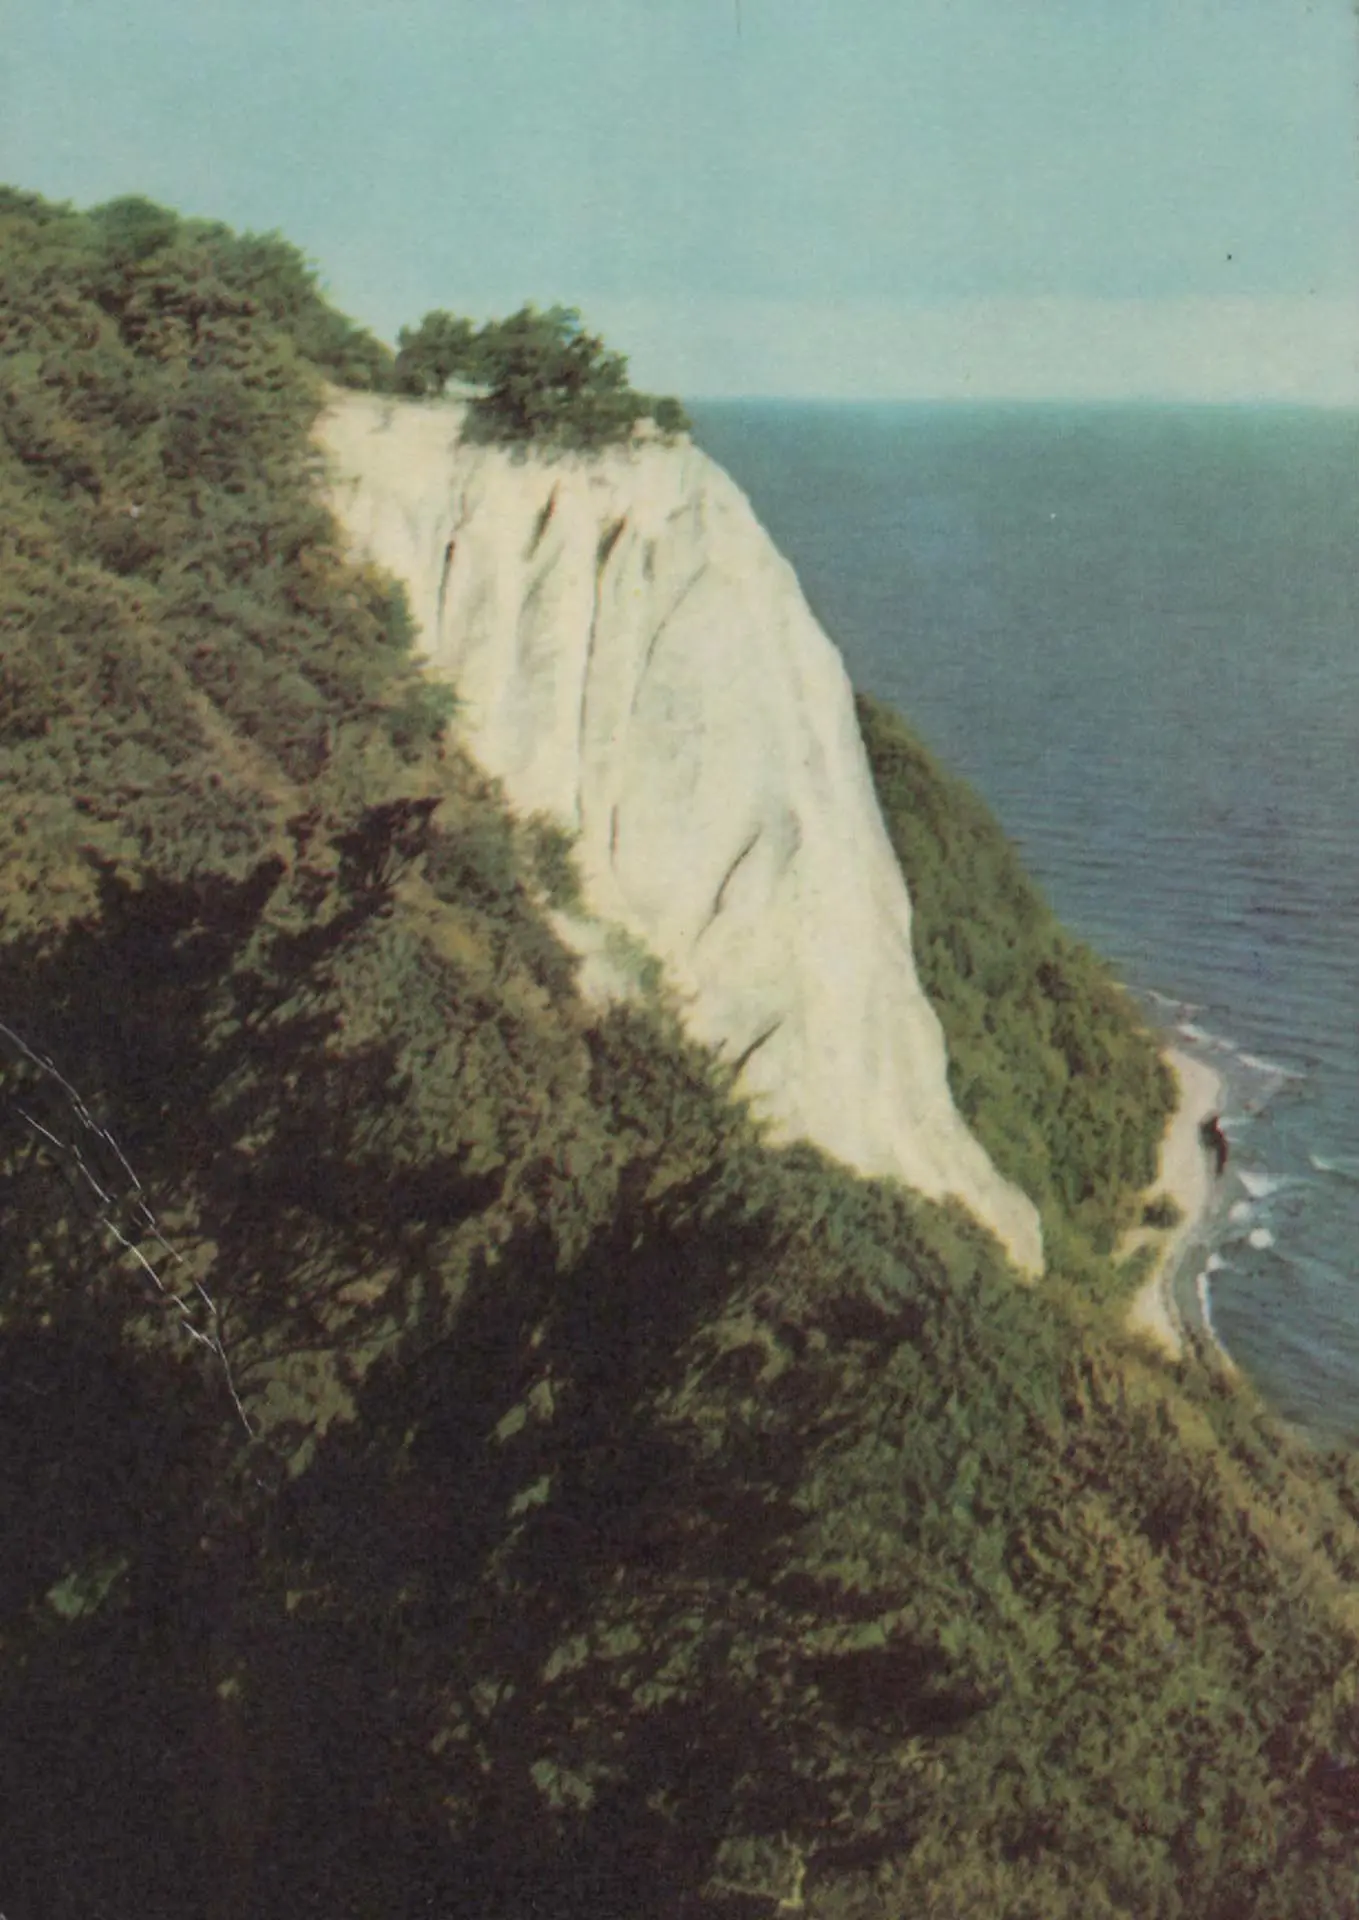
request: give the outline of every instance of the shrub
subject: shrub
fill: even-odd
[[[416,756],[426,747],[441,736],[458,705],[456,692],[449,684],[416,676],[410,680],[399,697],[386,711],[387,731],[394,745],[403,753]]]
[[[529,819],[525,827],[531,871],[549,905],[561,911],[579,911],[582,905],[581,883],[574,859],[575,837],[560,826],[548,814],[536,814]]]

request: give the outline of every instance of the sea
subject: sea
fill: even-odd
[[[942,761],[982,792],[1065,922],[1105,956],[1170,1041],[1208,1060],[1224,1079],[1223,1122],[1232,1151],[1211,1218],[1175,1288],[1189,1319],[1217,1341],[1286,1421],[1324,1446],[1359,1442],[1359,413],[1275,407],[713,402],[691,406],[697,439],[744,487],[860,687],[895,704]]]

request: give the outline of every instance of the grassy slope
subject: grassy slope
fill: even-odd
[[[476,770],[436,740],[440,710],[411,668],[404,611],[383,582],[345,566],[308,489],[307,431],[323,372],[372,379],[382,352],[329,315],[288,250],[126,207],[96,219],[0,199],[1,1014],[56,1057],[126,1144],[172,1240],[219,1303],[237,1385],[264,1438],[248,1447],[221,1380],[9,1110],[0,1163],[0,1860],[14,1911],[275,1914],[765,1912],[799,1894],[812,1914],[1276,1915],[1359,1911],[1359,1854],[1352,1831],[1354,1479],[1290,1446],[1242,1393],[1144,1361],[1073,1306],[1157,1130],[1165,1097],[1144,1037],[1026,889],[997,835],[880,711],[865,730],[917,906],[923,966],[957,1051],[960,1097],[999,1159],[1042,1194],[1059,1261],[1047,1292],[1017,1287],[989,1239],[959,1215],[853,1179],[806,1150],[770,1153],[660,1005],[589,1016],[540,911],[543,837],[513,824]],[[11,1063],[5,1089],[60,1126],[50,1083]]]

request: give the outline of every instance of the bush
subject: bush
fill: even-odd
[[[580,879],[574,857],[575,836],[564,829],[548,814],[541,813],[530,817],[525,826],[531,871],[549,906],[560,911],[577,912],[582,910],[583,901]]]
[[[446,683],[416,676],[407,684],[400,696],[387,710],[387,730],[392,743],[404,754],[415,756],[441,736],[458,706],[456,691]]]

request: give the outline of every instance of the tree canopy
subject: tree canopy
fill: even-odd
[[[542,313],[529,304],[505,319],[474,328],[471,322],[443,311],[429,312],[417,327],[401,329],[393,374],[397,390],[420,396],[441,395],[451,379],[477,388],[469,404],[468,427],[473,437],[513,445],[532,444],[594,449],[626,439],[645,418],[667,435],[687,430],[689,423],[679,401],[636,393],[628,383],[626,358],[585,329],[577,310],[556,305]]]

